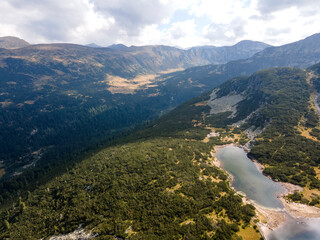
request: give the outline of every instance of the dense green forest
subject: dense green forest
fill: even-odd
[[[61,233],[69,233],[81,226],[96,235],[98,239],[112,239],[117,238],[140,239],[241,239],[244,231],[252,230],[259,239],[255,224],[257,220],[253,206],[243,204],[241,198],[229,188],[226,174],[214,166],[211,154],[214,145],[237,142],[243,145],[249,140],[244,134],[250,129],[265,129],[253,139],[249,155],[265,165],[264,173],[275,179],[300,185],[312,189],[320,189],[319,171],[320,155],[320,142],[311,134],[319,128],[319,117],[315,109],[314,100],[318,82],[317,72],[319,65],[307,70],[291,68],[279,68],[264,70],[247,77],[239,77],[230,80],[215,89],[215,99],[240,94],[242,100],[236,104],[236,113],[228,110],[217,113],[210,113],[209,101],[214,101],[210,91],[181,105],[169,113],[124,137],[115,139],[112,143],[97,152],[93,151],[60,176],[31,192],[22,191],[19,199],[1,212],[0,237],[18,239],[37,239]],[[213,127],[219,132],[219,136],[203,141]],[[296,194],[291,196],[292,200],[302,201],[302,196]],[[317,205],[318,198],[302,202]],[[8,196],[12,196],[8,188]],[[244,119],[243,124],[238,123]]]
[[[312,129],[316,129],[319,124],[319,117],[311,107],[313,102],[310,99],[312,96],[313,87],[306,82],[307,77],[305,72],[296,70],[296,72],[286,72],[282,81],[271,75],[270,85],[263,88],[264,93],[268,94],[270,101],[266,107],[262,110],[259,117],[256,121],[269,121],[270,123],[263,133],[256,139],[255,144],[250,153],[256,159],[267,166],[264,171],[264,173],[271,176],[275,179],[312,188],[320,189],[320,182],[316,175],[315,169],[319,168],[320,164],[320,142],[314,140],[303,136],[299,124]]]
[[[211,54],[204,54],[207,50],[215,52],[214,48],[194,48],[187,51],[192,55],[179,57],[183,50],[162,46],[132,47],[123,51],[107,48],[92,48],[71,44],[58,44],[36,45],[14,50],[4,49],[0,50],[0,161],[0,202],[18,194],[19,190],[27,188],[32,189],[64,171],[69,166],[93,150],[103,146],[115,138],[126,134],[127,131],[158,117],[191,98],[211,89],[232,77],[249,74],[261,69],[274,66],[290,66],[305,67],[319,61],[318,47],[320,34],[316,34],[303,40],[280,47],[270,47],[248,59],[232,61],[226,64],[212,65],[191,68],[173,73],[162,74],[158,72],[179,67],[189,67],[214,61]],[[235,46],[235,53],[224,52],[229,59],[244,58],[266,47],[264,44],[246,42]],[[225,113],[210,118],[216,126],[223,126],[234,121]],[[147,82],[135,79],[148,74],[153,74]],[[123,85],[121,91],[113,91],[113,83]],[[315,129],[310,134],[319,138],[319,130]],[[245,116],[251,109],[246,109],[238,119]],[[162,56],[158,61],[154,61],[154,56]],[[199,58],[208,60],[199,62]]]
[[[229,188],[226,174],[215,166],[212,162],[211,153],[215,140],[213,139],[207,143],[200,141],[211,131],[203,128],[205,124],[204,114],[208,110],[208,106],[195,106],[194,104],[208,98],[208,93],[198,98],[191,100],[146,128],[115,142],[113,146],[108,147],[86,159],[67,172],[32,192],[26,194],[18,200],[12,206],[1,213],[1,238],[22,239],[37,239],[60,233],[69,233],[82,226],[96,234],[98,239],[112,239],[116,238],[138,239],[241,239],[239,232],[248,229],[259,237],[255,224],[251,221],[255,214],[253,206],[243,204],[241,197],[237,196],[234,191]],[[199,126],[193,126],[196,120]]]
[[[180,83],[178,89],[176,83],[172,84],[166,80],[167,76],[159,72],[175,69],[214,63],[224,63],[232,60],[250,57],[255,53],[266,48],[267,44],[257,42],[245,41],[232,47],[210,48],[195,48],[188,50],[184,50],[166,46],[156,46],[130,47],[119,50],[111,48],[93,48],[72,44],[53,44],[27,45],[23,48],[15,49],[0,49],[0,130],[1,134],[0,139],[0,158],[3,163],[0,172],[0,177],[11,177],[20,174],[28,167],[50,161],[54,165],[61,158],[67,158],[80,151],[106,140],[113,135],[133,126],[157,117],[187,100],[218,85],[220,81],[212,81],[202,84]]]
[[[207,116],[206,123],[216,127],[226,127],[250,116],[240,127],[242,131],[249,129],[264,129],[264,131],[255,138],[249,156],[266,165],[264,173],[270,176],[274,179],[299,185],[313,189],[313,188],[320,189],[320,180],[317,174],[320,164],[320,143],[317,138],[313,139],[319,131],[319,115],[316,113],[314,103],[315,89],[319,84],[319,78],[316,73],[319,73],[320,65],[316,65],[306,71],[293,68],[279,68],[264,70],[254,74],[249,77],[240,77],[229,80],[217,88],[216,94],[218,98],[236,94],[240,94],[244,97],[237,105],[237,113],[230,117],[231,112],[225,112]],[[306,131],[309,135],[304,135]]]
[[[81,156],[104,145],[112,140],[141,125],[162,115],[179,104],[218,84],[213,81],[210,85],[200,87],[181,83],[178,89],[174,84],[166,84],[166,80],[157,86],[147,89],[139,89],[131,94],[110,93],[107,89],[108,85],[98,82],[106,77],[100,68],[88,69],[84,77],[82,72],[72,72],[72,79],[69,74],[60,75],[52,72],[57,71],[69,71],[62,65],[47,66],[36,64],[31,64],[27,61],[11,59],[6,62],[10,71],[0,68],[0,91],[4,93],[0,97],[0,103],[8,102],[6,106],[0,108],[0,139],[1,150],[0,155],[1,162],[0,169],[0,202],[9,198],[18,191],[27,187],[31,188],[37,184],[45,181],[63,170],[65,165],[70,165]],[[55,78],[39,83],[39,76],[51,74]],[[16,73],[16,67],[22,73]],[[125,76],[129,78],[133,76],[129,75]]]

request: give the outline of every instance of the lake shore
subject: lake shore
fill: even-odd
[[[266,239],[268,239],[268,235],[273,231],[280,227],[283,223],[284,224],[289,216],[299,221],[307,219],[320,218],[320,208],[316,207],[293,202],[286,199],[286,196],[295,192],[296,191],[301,191],[304,189],[302,187],[288,183],[282,182],[276,182],[282,185],[286,189],[285,193],[279,195],[278,197],[284,207],[283,209],[279,209],[267,208],[260,205],[244,196],[243,198],[244,202],[254,205],[258,213],[263,215],[266,219],[266,222],[260,222],[257,224],[262,235]],[[213,163],[214,165],[225,171],[222,167],[222,163],[220,159],[215,156],[219,148],[223,148],[227,146],[233,146],[243,148],[236,144],[232,143],[227,145],[215,146],[211,154],[213,158],[214,156]],[[249,160],[253,161],[261,173],[263,172],[264,166],[256,161],[254,158]],[[230,180],[231,180],[229,184],[232,189],[236,191],[232,186],[234,178],[230,173],[226,171],[228,175]]]

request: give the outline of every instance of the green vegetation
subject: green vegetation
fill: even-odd
[[[95,66],[76,66],[82,70],[76,71],[60,64],[50,64],[50,68],[45,64],[37,64],[24,60],[11,58],[4,60],[8,68],[0,68],[0,104],[0,124],[0,143],[1,147],[0,158],[3,163],[0,174],[0,203],[16,195],[20,189],[31,188],[50,179],[63,171],[66,167],[70,167],[81,156],[106,144],[115,138],[125,135],[127,131],[156,118],[185,101],[218,84],[213,81],[210,85],[194,86],[187,83],[178,85],[170,84],[165,80],[160,80],[159,85],[151,88],[138,90],[133,94],[113,94],[107,90],[109,84],[100,82],[105,79],[106,69],[101,69]],[[127,74],[123,73],[123,77],[131,78],[134,74]],[[73,70],[71,79],[69,71]]]
[[[304,204],[308,204],[308,205],[320,207],[320,195],[313,193],[313,190],[311,190],[311,192],[310,196],[305,196],[305,194],[303,191],[302,193],[296,192],[292,193],[294,194],[290,194],[286,197],[289,199],[295,202],[303,203]]]
[[[253,206],[244,204],[239,196],[229,188],[226,174],[212,163],[211,151],[214,145],[235,142],[245,143],[248,139],[244,134],[244,130],[251,128],[266,128],[263,132],[256,137],[255,143],[249,155],[255,158],[266,166],[264,173],[276,179],[304,186],[308,189],[320,189],[319,173],[320,155],[320,142],[305,136],[299,129],[300,125],[314,133],[319,125],[319,117],[310,105],[310,100],[314,89],[306,80],[308,72],[292,68],[278,68],[261,71],[251,76],[232,79],[219,87],[216,96],[221,97],[231,94],[242,94],[243,100],[237,104],[237,113],[230,117],[231,112],[224,112],[209,116],[210,108],[204,103],[209,100],[210,93],[205,93],[198,97],[189,101],[141,129],[123,138],[118,139],[108,146],[78,162],[65,173],[29,193],[22,192],[21,197],[1,213],[0,238],[25,239],[38,239],[56,234],[72,232],[80,226],[99,235],[96,239],[112,239],[116,238],[138,239],[241,239],[241,236],[255,236],[256,228],[252,219],[255,214]],[[297,193],[289,197],[296,201],[313,205],[318,205],[319,196],[308,192],[308,197]],[[220,135],[203,141],[212,128]],[[246,118],[250,116],[240,129],[230,125]],[[5,187],[10,197],[10,187],[15,186],[13,181]],[[20,184],[16,189],[22,189]]]
[[[221,85],[216,93],[217,97],[222,97],[231,94],[241,94],[244,98],[237,106],[237,112],[233,118],[229,117],[232,112],[224,112],[208,116],[206,116],[206,124],[215,127],[221,127],[227,130],[229,125],[244,119],[252,113],[254,113],[241,128],[243,130],[250,128],[266,128],[263,132],[256,137],[253,148],[248,155],[267,165],[263,172],[275,179],[307,187],[320,189],[320,179],[315,170],[320,165],[320,143],[317,139],[319,130],[319,117],[312,106],[313,86],[308,84],[306,80],[310,70],[306,71],[293,68],[278,68],[260,71],[249,77],[240,77],[232,79]],[[298,126],[310,129],[310,137],[303,134]],[[310,68],[316,73],[320,73],[320,64]],[[320,79],[315,75],[311,80],[315,86]],[[245,138],[242,138],[241,143],[245,143]],[[234,133],[228,133],[233,134],[240,130],[236,128]],[[312,140],[312,136],[317,137]]]
[[[213,146],[213,140],[208,143],[201,142],[210,130],[194,126],[194,120],[205,126],[204,114],[207,107],[198,107],[193,104],[207,98],[206,94],[183,105],[149,126],[149,127],[123,139],[113,146],[108,147],[81,162],[64,174],[21,198],[10,208],[1,213],[0,238],[23,239],[37,239],[60,233],[68,233],[74,231],[80,224],[86,229],[98,234],[97,239],[114,239],[114,237],[130,239],[241,239],[236,234],[242,226],[246,228],[251,226],[251,220],[255,213],[253,206],[243,204],[242,199],[229,188],[226,174],[213,165],[210,152]]]
[[[49,180],[63,172],[67,167],[71,167],[80,157],[93,151],[116,138],[127,134],[126,132],[140,125],[157,118],[187,100],[209,90],[221,82],[210,80],[203,84],[191,84],[187,81],[179,84],[164,76],[157,79],[153,87],[137,89],[134,93],[126,94],[117,93],[113,94],[107,89],[111,86],[106,79],[106,74],[121,76],[129,81],[138,74],[149,72],[141,67],[131,68],[130,66],[136,63],[136,59],[122,59],[117,62],[107,60],[111,52],[77,46],[64,46],[60,45],[60,52],[32,49],[28,52],[17,50],[18,58],[0,56],[1,65],[0,70],[0,141],[1,148],[0,153],[1,166],[0,175],[0,204],[11,200],[12,196],[16,197],[19,190],[27,188],[31,190],[36,186]],[[38,61],[30,61],[29,56],[32,52]],[[54,61],[57,57],[63,61]],[[79,59],[73,59],[80,54]]]
[[[214,50],[209,54],[204,54],[208,49],[196,48],[185,51],[165,46],[128,48],[126,53],[104,48],[90,48],[69,44],[31,46],[21,49],[0,51],[0,131],[0,158],[4,163],[0,170],[0,203],[17,195],[20,189],[31,188],[47,181],[61,173],[85,154],[102,146],[127,130],[135,126],[158,117],[187,100],[209,90],[232,77],[249,74],[267,67],[288,65],[303,67],[320,60],[318,54],[314,54],[319,42],[319,35],[315,35],[297,43],[275,48],[268,48],[248,60],[233,61],[226,64],[197,67],[174,73],[161,75],[149,87],[148,83],[130,94],[112,93],[108,90],[113,85],[108,82],[108,75],[117,76],[134,83],[134,77],[179,67],[189,67],[199,63],[199,58],[203,59],[203,63],[220,62],[249,56],[266,45],[254,43],[253,50],[248,42],[235,46],[237,50],[231,54],[230,47],[222,50],[223,58],[215,57],[217,49],[209,49]],[[221,127],[232,122],[225,117],[229,114],[224,114],[207,118],[214,124]],[[163,56],[167,56],[154,61],[154,55]],[[251,110],[248,109],[242,112],[243,117]],[[318,136],[318,132],[312,131],[313,136]],[[187,51],[190,55],[181,53]]]
[[[317,125],[319,118],[313,111],[309,109],[309,99],[313,89],[306,83],[306,72],[295,69],[280,69],[268,71],[265,75],[266,84],[262,85],[260,89],[268,100],[267,104],[260,113],[257,118],[253,119],[250,124],[259,125],[259,123],[270,122],[270,123],[263,133],[257,137],[255,144],[250,153],[255,159],[268,166],[264,169],[264,173],[275,179],[312,188],[320,188],[320,181],[315,177],[316,174],[313,168],[320,165],[320,143],[302,136],[297,128],[302,118],[308,119],[305,124],[309,127]]]

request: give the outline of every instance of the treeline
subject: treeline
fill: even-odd
[[[109,111],[100,113],[97,117],[90,117],[86,112],[86,108],[80,109],[77,115],[83,115],[83,121],[77,117],[78,126],[67,124],[59,128],[60,124],[55,124],[66,117],[60,116],[61,120],[54,121],[55,115],[59,115],[60,113],[53,114],[49,122],[53,129],[57,128],[58,133],[50,137],[46,135],[41,137],[41,133],[38,133],[42,140],[39,144],[46,146],[49,144],[53,147],[46,148],[44,153],[34,167],[26,170],[22,169],[24,174],[14,177],[2,179],[0,183],[0,201],[3,205],[16,199],[19,194],[25,194],[26,190],[32,190],[59,174],[63,173],[67,169],[72,167],[76,162],[94,153],[100,148],[112,144],[130,141],[135,141],[140,138],[148,138],[154,136],[164,136],[187,137],[191,135],[197,139],[201,139],[203,134],[208,131],[201,128],[193,129],[192,119],[201,119],[201,114],[203,110],[207,111],[209,107],[194,107],[194,103],[208,98],[209,94],[207,93],[188,102],[182,106],[177,108],[174,112],[163,116],[160,121],[155,120],[150,123],[139,124],[143,119],[152,118],[148,109],[133,107],[130,110],[128,106],[122,108],[112,109],[113,115]],[[27,163],[34,162],[33,158],[28,161],[21,161],[21,167]],[[137,130],[148,128],[147,131],[136,132]],[[189,134],[184,131],[186,127],[190,129]],[[123,139],[123,137],[131,134],[131,138]],[[17,161],[13,168],[17,172]],[[73,113],[64,112],[71,117]],[[117,130],[110,130],[115,128],[123,127]],[[128,116],[124,123],[122,119]],[[16,134],[11,134],[15,140]],[[124,126],[131,126],[135,126],[130,128]],[[31,145],[37,146],[33,142]],[[48,126],[45,122],[43,125]]]

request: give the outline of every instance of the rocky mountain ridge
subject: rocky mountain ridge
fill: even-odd
[[[9,36],[5,36],[7,37],[0,37],[0,48],[10,49],[14,49],[21,48],[31,45],[29,43],[22,39],[15,37]]]
[[[190,68],[183,71],[166,76],[171,82],[177,82],[186,81],[186,79],[190,79],[190,81],[199,83],[200,84],[220,83],[230,78],[249,75],[257,71],[274,67],[291,67],[306,68],[320,62],[320,34],[316,34],[299,41],[281,46],[275,47],[269,47],[247,59],[238,60],[229,62],[227,64],[211,65]]]

